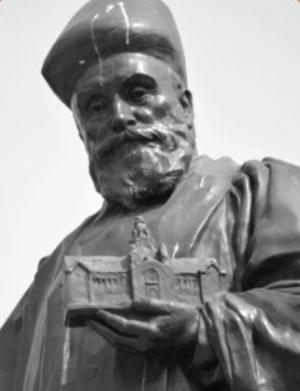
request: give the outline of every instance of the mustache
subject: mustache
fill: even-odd
[[[137,142],[145,144],[152,142],[157,143],[161,145],[164,150],[171,152],[179,147],[180,139],[187,140],[186,132],[179,126],[171,129],[170,126],[166,127],[162,125],[154,127],[150,127],[142,130],[138,128],[128,128],[117,134],[109,140],[103,145],[96,148],[95,153],[98,160],[101,161],[108,159],[111,155],[115,154],[118,150],[120,148],[126,144],[130,143]]]

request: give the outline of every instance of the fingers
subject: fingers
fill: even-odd
[[[110,344],[115,345],[117,341],[117,338],[119,338],[119,335],[111,329],[96,321],[88,321],[87,324],[89,326],[97,333],[107,340]],[[125,337],[124,335],[123,340],[127,340],[128,344],[134,338],[132,337]]]
[[[130,315],[136,318],[130,318],[103,310],[97,311],[96,316],[89,324],[93,329],[115,347],[127,351],[137,351],[144,352],[155,347],[160,348],[167,346],[173,346],[179,342],[187,343],[192,340],[197,333],[199,320],[199,311],[193,306],[182,303],[176,303],[160,300],[153,299],[149,300],[140,300],[134,302],[132,308],[137,312]],[[140,314],[136,313],[140,310]]]
[[[156,325],[150,321],[146,322],[132,319],[127,319],[121,316],[107,312],[108,311],[99,310],[96,314],[97,318],[106,325],[112,328],[118,332],[124,335],[125,334],[133,336],[145,337],[146,338],[152,336],[158,332]]]
[[[129,353],[144,352],[152,348],[152,343],[144,339],[122,335],[119,334],[108,327],[96,321],[90,321],[86,324],[93,329],[96,333],[100,335],[106,340],[113,346],[118,349],[129,352]]]

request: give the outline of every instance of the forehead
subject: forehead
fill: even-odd
[[[88,68],[78,81],[75,88],[75,92],[79,92],[83,90],[88,89],[96,84],[101,86],[121,82],[131,77],[136,74],[143,74],[152,77],[160,85],[169,84],[170,82],[179,81],[179,77],[173,69],[169,65],[154,57],[146,54],[136,53],[122,53],[107,58],[92,65]]]

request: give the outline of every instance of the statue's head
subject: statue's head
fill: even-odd
[[[52,48],[45,61],[43,68],[43,74],[53,90],[72,111],[81,137],[88,153],[91,175],[97,189],[108,202],[119,204],[128,209],[133,209],[141,205],[166,199],[173,191],[177,184],[188,170],[192,159],[196,154],[192,100],[187,84],[184,54],[176,26],[170,11],[160,0],[91,0],[70,21]]]

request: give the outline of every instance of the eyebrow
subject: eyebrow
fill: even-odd
[[[97,93],[101,91],[101,86],[99,83],[99,82],[94,81],[90,81],[86,83],[81,87],[79,93],[77,90],[77,94],[80,95],[82,95],[90,93]]]
[[[77,92],[77,101],[78,107],[80,111],[85,109],[86,105],[93,99],[102,94],[101,93],[101,92],[99,84],[95,83],[90,83],[83,87],[84,88],[79,91],[81,92]]]
[[[131,83],[132,81],[136,82],[140,82],[138,81],[145,83],[145,82],[150,84],[155,87],[156,85],[157,87],[157,83],[153,77],[148,75],[149,74],[141,73],[135,73],[128,77],[123,79],[122,83],[126,85],[127,83]]]
[[[145,83],[145,82],[154,87],[156,87],[157,83],[153,77],[145,73],[137,72],[139,73],[133,73],[132,75],[128,76],[119,76],[120,81],[120,85],[121,84],[125,86],[129,84],[132,82],[140,82],[138,81]],[[78,96],[83,96],[87,94],[93,94],[93,93],[97,94],[102,92],[103,88],[99,82],[94,80],[92,81],[88,81],[81,87],[79,92],[77,92]]]

